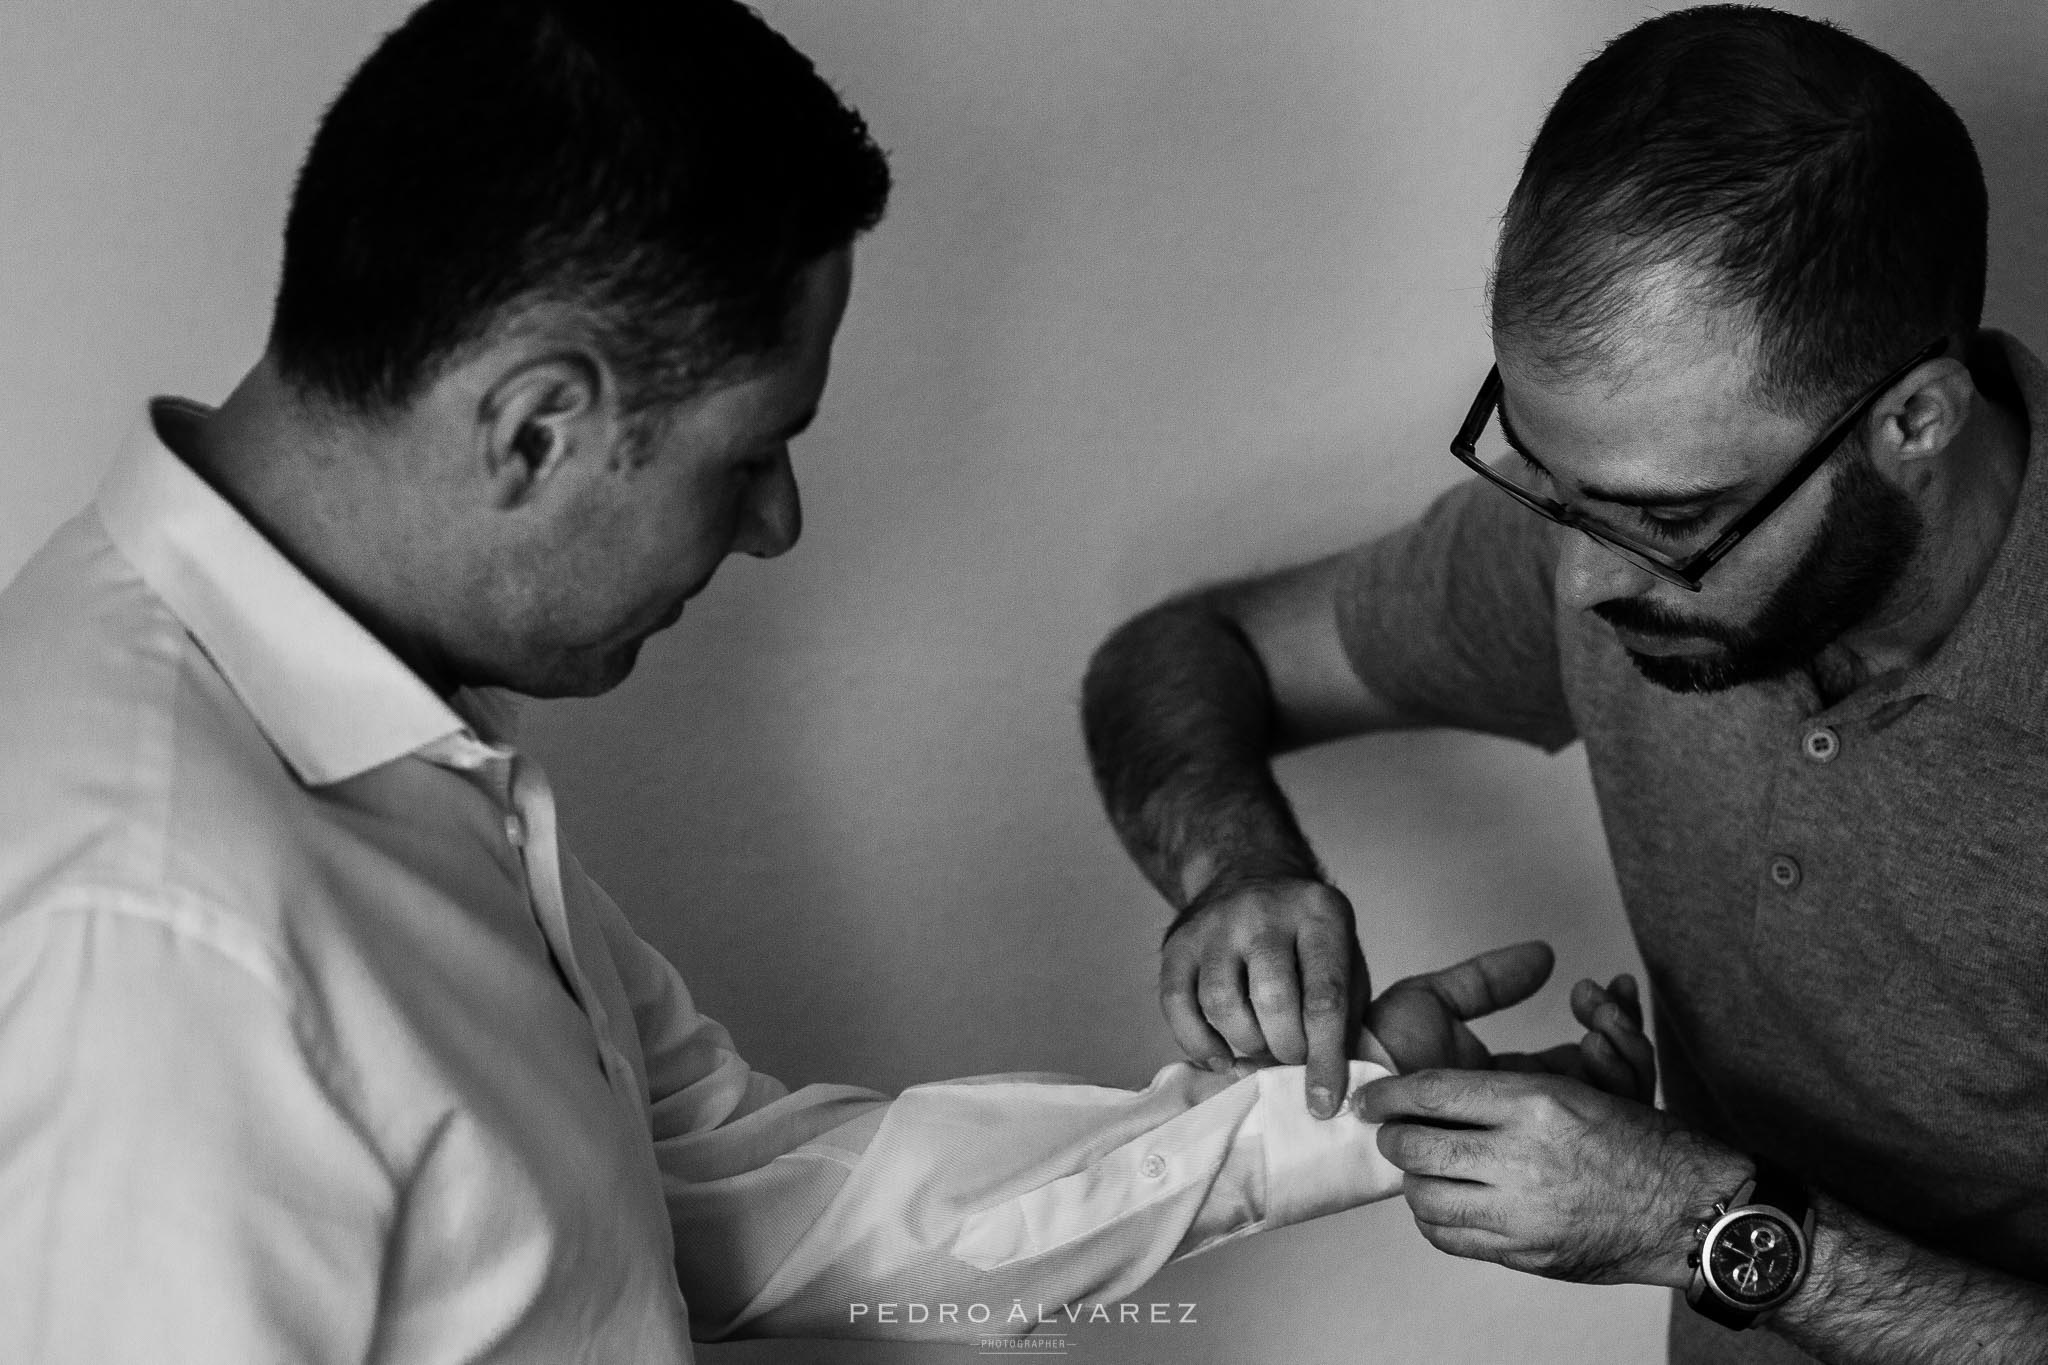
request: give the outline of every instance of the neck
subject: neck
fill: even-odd
[[[2024,415],[1989,399],[1980,389],[1969,419],[1929,474],[1927,487],[1914,495],[1926,525],[1921,545],[1884,610],[1833,645],[1818,662],[1835,677],[1865,679],[1921,665],[1933,655],[1954,630],[1989,575],[2016,508],[2026,470],[2029,433]]]
[[[286,558],[427,682],[444,695],[455,689],[433,640],[427,607],[433,598],[408,570],[406,517],[393,501],[395,434],[352,418],[310,410],[266,356],[216,410],[195,426],[167,430],[164,437],[181,458],[269,539]]]

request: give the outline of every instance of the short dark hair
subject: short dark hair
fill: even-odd
[[[1582,375],[1612,359],[1636,289],[1660,269],[1690,271],[1708,291],[1702,305],[1729,309],[1755,329],[1758,398],[1775,409],[1806,417],[1838,403],[1937,336],[1972,333],[1981,319],[1986,265],[1987,203],[1981,166],[1961,118],[1918,75],[1888,55],[1830,24],[1758,7],[1716,4],[1655,17],[1613,40],[1574,76],[1543,121],[1505,215],[1490,295],[1495,336],[1530,344],[1538,360],[1560,373]]]
[[[738,0],[428,0],[370,54],[326,112],[300,172],[290,210],[270,347],[284,377],[304,396],[347,411],[374,413],[401,408],[467,347],[536,307],[568,306],[619,375],[631,408],[679,399],[780,345],[804,269],[878,223],[891,186],[887,162],[862,121],[788,42]]]

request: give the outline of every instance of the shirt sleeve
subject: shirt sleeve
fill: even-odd
[[[1302,1067],[1274,1067],[1237,1082],[1180,1063],[1165,1067],[1139,1092],[1046,1075],[999,1075],[911,1087],[893,1099],[856,1087],[816,1085],[792,1092],[745,1066],[723,1028],[695,1011],[681,977],[596,893],[643,1044],[653,1136],[675,1238],[677,1271],[699,1340],[768,1335],[958,1338],[1025,1331],[1012,1310],[1055,1313],[1062,1305],[1108,1303],[1131,1293],[1168,1261],[1246,1235],[1388,1197],[1400,1189],[1400,1173],[1377,1152],[1375,1130],[1347,1112],[1320,1122],[1306,1113]],[[1362,1060],[1352,1064],[1353,1088],[1386,1071]]]
[[[268,962],[220,937],[203,907],[167,907],[111,894],[24,915],[0,930],[0,1264],[0,1360],[56,1365],[254,1361],[310,1365],[365,1360],[371,1348],[385,1242],[396,1206],[395,1182],[326,1081]]]
[[[1355,551],[1338,587],[1337,618],[1340,637],[1355,672],[1374,693],[1422,723],[1468,729],[1520,739],[1555,753],[1578,737],[1561,676],[1554,591],[1562,528],[1535,515],[1474,475],[1439,497],[1419,520]]]

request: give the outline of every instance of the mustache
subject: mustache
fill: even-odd
[[[1591,611],[1610,625],[1641,635],[1669,638],[1704,639],[1726,645],[1740,643],[1740,633],[1723,623],[1691,617],[1656,603],[1637,599],[1617,599],[1592,606]]]

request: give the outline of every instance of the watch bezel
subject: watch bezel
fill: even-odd
[[[1762,1315],[1782,1305],[1802,1288],[1810,1267],[1811,1243],[1805,1227],[1781,1208],[1770,1204],[1747,1202],[1730,1207],[1712,1221],[1700,1243],[1698,1269],[1704,1290],[1727,1307],[1742,1313]],[[1797,1254],[1797,1269],[1789,1281],[1776,1293],[1761,1299],[1738,1298],[1720,1285],[1713,1267],[1712,1252],[1719,1238],[1735,1221],[1752,1216],[1766,1217],[1788,1232]]]

